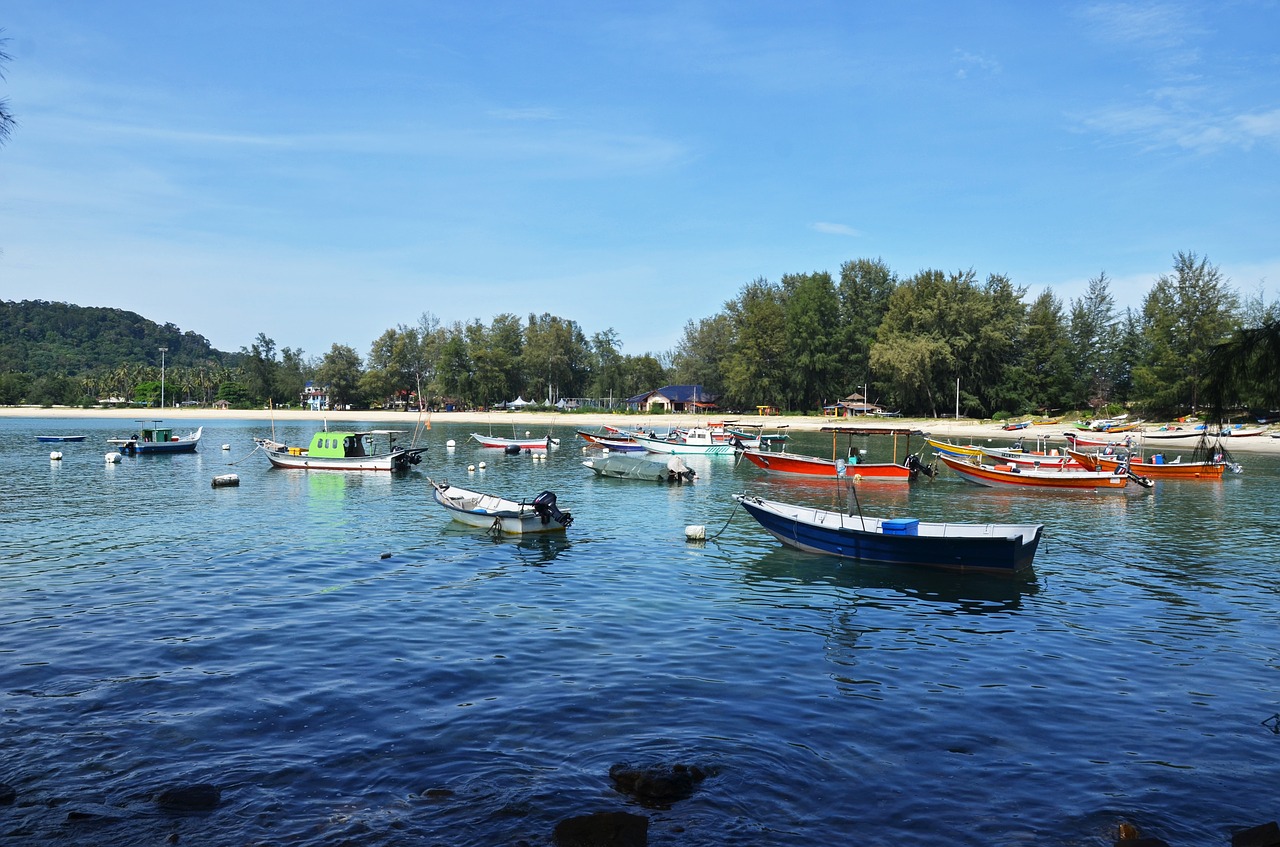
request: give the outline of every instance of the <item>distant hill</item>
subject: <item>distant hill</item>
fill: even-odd
[[[168,324],[160,325],[133,312],[114,308],[88,307],[34,300],[30,301],[0,301],[0,371],[26,373],[37,377],[49,375],[76,376],[133,363],[151,365],[160,364],[160,347],[166,347],[165,364],[175,366],[192,366],[212,362],[233,366],[240,355],[215,350],[203,336]]]

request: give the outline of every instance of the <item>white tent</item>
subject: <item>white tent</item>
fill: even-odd
[[[506,405],[507,408],[514,408],[518,409],[534,404],[530,401],[525,401],[522,396],[518,396],[516,400],[508,402]]]

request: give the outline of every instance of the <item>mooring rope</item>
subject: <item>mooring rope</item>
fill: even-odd
[[[228,462],[229,466],[234,466],[246,460],[256,453],[258,450],[262,449],[262,445],[258,444],[255,449],[245,456],[238,460],[229,463]]]

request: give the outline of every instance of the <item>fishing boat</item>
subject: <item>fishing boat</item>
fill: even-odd
[[[195,452],[202,434],[202,427],[182,436],[174,435],[172,428],[161,425],[162,421],[153,421],[151,426],[142,426],[139,432],[126,438],[118,438],[108,439],[108,443],[113,444],[122,454],[133,455],[145,455],[183,453]]]
[[[1054,449],[1042,452],[1034,451],[1026,451],[1014,448],[995,448],[981,447],[981,452],[984,457],[996,463],[1028,468],[1082,469],[1081,465],[1069,455]]]
[[[972,524],[923,522],[912,518],[880,518],[819,509],[739,494],[734,498],[764,529],[785,545],[808,552],[827,554],[857,561],[896,565],[913,565],[967,572],[990,572],[1011,574],[1031,567],[1043,530],[1041,524]]]
[[[432,481],[434,499],[457,521],[471,526],[484,528],[495,534],[527,534],[564,531],[573,521],[572,515],[559,509],[556,504],[556,494],[546,490],[531,499],[516,500],[474,491]]]
[[[1023,469],[1008,464],[990,465],[958,459],[944,454],[938,457],[945,464],[968,482],[987,487],[1011,487],[1040,490],[1108,490],[1123,491],[1131,481],[1145,488],[1153,487],[1152,481],[1127,469],[1112,472],[1062,469]]]
[[[734,442],[714,438],[708,427],[692,427],[671,438],[660,438],[633,433],[633,438],[649,452],[668,454],[716,455],[731,454],[735,452]]]
[[[1223,460],[1214,460],[1181,462],[1181,456],[1171,461],[1165,461],[1163,456],[1156,454],[1145,460],[1140,457],[1124,457],[1071,450],[1070,454],[1087,469],[1113,473],[1125,463],[1134,472],[1155,480],[1167,479],[1186,480],[1220,480],[1228,464]]]
[[[614,454],[585,460],[582,464],[594,472],[597,476],[622,479],[632,479],[681,484],[693,481],[696,475],[694,471],[687,466],[679,456],[671,455],[664,461],[641,455]]]
[[[1067,432],[1063,434],[1068,442],[1074,449],[1087,448],[1105,448],[1109,447],[1117,449],[1123,448],[1127,449],[1133,445],[1135,437],[1128,435],[1121,439],[1106,439],[1082,435],[1078,433]]]
[[[1007,431],[1021,430],[1029,427],[1031,424],[1031,420],[1023,420],[1025,421],[1013,422],[1008,422],[1002,425],[1001,429]]]
[[[552,446],[556,446],[560,443],[559,439],[554,438],[549,435],[537,438],[526,436],[522,438],[518,437],[506,438],[480,434],[472,432],[470,437],[483,447],[505,449],[515,452],[526,450],[548,450]]]
[[[395,436],[403,434],[403,430],[340,431],[335,430],[323,430],[314,434],[307,448],[294,447],[266,438],[254,438],[274,468],[290,469],[342,471],[376,471],[401,472],[419,463],[426,448],[397,446]],[[377,439],[385,438],[385,447],[380,450]]]
[[[983,448],[977,445],[959,445],[939,440],[926,436],[926,443],[934,449],[935,453],[943,453],[954,456],[971,458],[982,456]]]
[[[1157,440],[1174,440],[1200,438],[1203,434],[1203,428],[1199,429],[1183,429],[1179,427],[1170,427],[1144,431],[1140,434],[1144,440],[1150,439]]]
[[[83,435],[37,435],[35,437],[38,442],[84,442],[87,436]]]
[[[923,467],[916,456],[909,455],[903,464],[858,462],[855,454],[847,460],[843,459],[832,460],[782,451],[768,451],[749,449],[742,451],[742,455],[755,466],[769,473],[809,478],[841,479],[848,477],[858,477],[874,480],[893,480],[907,482],[915,480]]]
[[[635,441],[632,437],[606,431],[602,433],[598,432],[594,433],[581,430],[577,430],[577,435],[590,445],[616,452],[645,452],[644,446]]]

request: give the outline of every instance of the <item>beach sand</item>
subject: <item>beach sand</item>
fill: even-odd
[[[451,412],[423,413],[380,410],[319,412],[295,409],[221,410],[204,408],[88,409],[70,407],[0,406],[0,417],[77,419],[162,420],[174,427],[186,421],[259,420],[280,423],[313,423],[320,426],[337,422],[402,420],[407,428],[420,422],[486,425],[497,423],[542,427],[554,425],[592,430],[603,425],[653,427],[688,426],[723,420],[747,426],[762,426],[767,433],[783,427],[791,431],[818,431],[826,426],[911,429],[958,443],[985,443],[989,438],[1010,441],[1019,437],[1050,437],[1062,443],[1063,433],[1072,429],[1068,424],[1032,426],[1022,430],[1004,431],[998,422],[958,418],[834,418],[819,416],[785,416],[660,414],[656,415],[589,413],[511,412]],[[1280,452],[1280,439],[1265,434],[1224,440],[1231,452]],[[1175,449],[1193,450],[1197,439],[1170,441],[1147,440],[1144,445],[1148,452]],[[1113,435],[1114,440],[1123,439],[1124,432]]]

